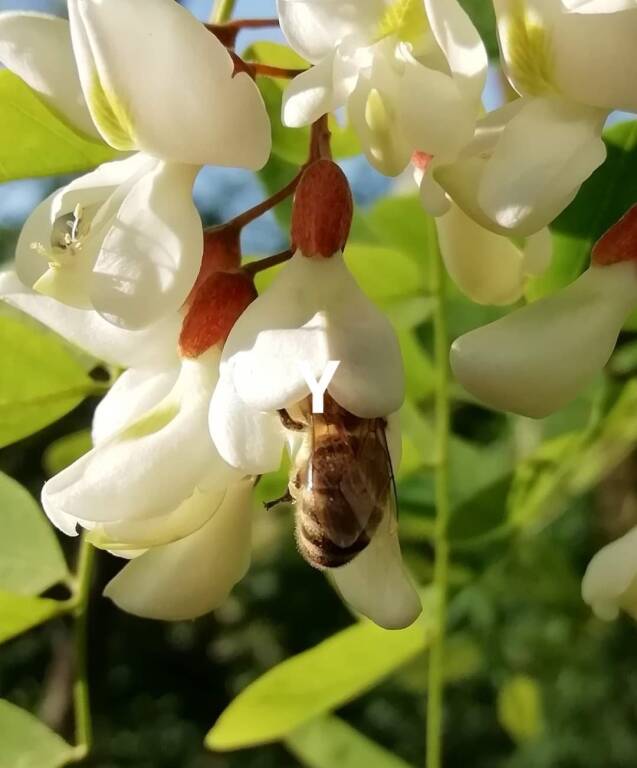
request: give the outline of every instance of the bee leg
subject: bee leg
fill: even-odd
[[[288,503],[292,503],[294,500],[288,489],[284,495],[279,498],[269,502],[264,502],[264,506],[266,510],[270,510],[282,504]]]
[[[289,412],[285,409],[280,409],[278,412],[282,423],[285,428],[292,431],[304,431],[306,427],[302,422],[296,421],[290,417]]]

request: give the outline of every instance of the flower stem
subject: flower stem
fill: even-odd
[[[215,0],[212,9],[210,17],[210,22],[216,24],[222,24],[227,22],[231,17],[234,11],[236,0]]]
[[[435,500],[436,504],[434,585],[435,591],[437,633],[430,650],[429,658],[427,720],[426,768],[441,768],[442,750],[445,634],[446,630],[449,557],[448,529],[450,514],[449,491],[449,445],[450,423],[449,372],[448,356],[449,344],[446,310],[446,275],[437,241],[435,223],[430,219],[430,241],[433,245],[432,289],[437,300],[434,315],[434,329],[436,376],[435,399],[436,429],[436,455]]]
[[[292,249],[289,249],[257,261],[250,262],[243,267],[243,271],[253,276],[261,272],[284,263],[292,258],[293,254]]]
[[[73,638],[75,673],[73,691],[73,698],[75,721],[75,728],[78,756],[86,756],[90,751],[92,743],[92,730],[87,673],[87,630],[88,608],[95,555],[95,551],[85,533],[81,539],[75,585],[75,604],[73,612],[74,621]]]

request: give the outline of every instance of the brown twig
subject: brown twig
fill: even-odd
[[[257,274],[270,268],[286,262],[292,258],[293,252],[290,248],[277,254],[246,264],[243,268],[245,272],[252,276]]]
[[[284,187],[273,195],[252,208],[240,214],[236,217],[225,224],[224,227],[233,227],[237,229],[241,229],[269,211],[277,205],[292,195],[296,189],[300,180],[304,168]]]

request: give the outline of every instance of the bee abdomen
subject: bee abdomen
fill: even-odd
[[[347,564],[366,548],[370,541],[370,537],[366,531],[362,531],[358,538],[350,545],[342,547],[333,542],[326,534],[323,528],[310,517],[305,515],[297,514],[296,523],[296,538],[299,551],[308,564],[320,570],[337,568]]]

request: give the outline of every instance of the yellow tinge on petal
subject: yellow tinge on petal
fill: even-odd
[[[403,42],[416,42],[427,32],[429,26],[423,0],[394,0],[386,9],[379,24],[377,38],[379,40],[394,34]]]
[[[505,40],[510,76],[517,89],[526,95],[537,96],[557,91],[554,79],[554,61],[551,37],[549,32],[526,6],[523,0],[512,0],[505,28]]]
[[[131,117],[125,105],[114,92],[105,88],[96,70],[93,77],[89,98],[89,106],[92,117],[100,130],[109,143],[116,149],[124,151],[135,149],[136,145]]]
[[[169,400],[162,403],[139,419],[122,432],[119,439],[125,441],[143,438],[158,432],[167,426],[178,414],[180,410],[179,402],[173,400]]]
[[[394,144],[396,124],[386,100],[377,89],[371,89],[368,95],[365,107],[365,120],[369,133],[369,150],[379,170],[386,175],[393,176],[403,171],[404,163],[397,155]]]

